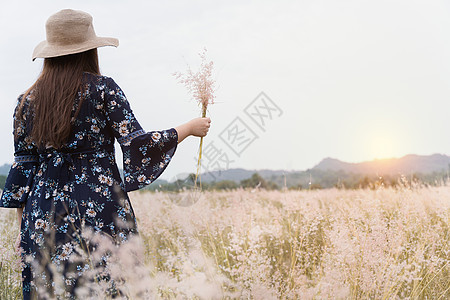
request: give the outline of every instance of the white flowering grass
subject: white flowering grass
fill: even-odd
[[[0,209],[0,299],[22,299],[21,280],[21,268],[20,257],[14,252],[14,244],[19,231],[16,216],[16,210]]]
[[[112,253],[108,270],[123,298],[136,299],[362,299],[450,299],[450,264],[450,186],[431,188],[405,186],[401,189],[357,190],[353,191],[335,190],[272,192],[260,191],[203,192],[199,200],[190,207],[177,206],[166,193],[135,192],[131,194],[134,210],[137,216],[141,239],[129,243],[120,249],[105,245],[105,249]],[[2,258],[2,284],[8,277],[17,296],[18,274],[7,270],[16,268],[11,249],[15,235],[10,229],[14,219],[4,210],[0,210],[3,220],[7,214],[6,222],[2,221],[2,246],[8,251]],[[88,299],[102,298],[110,285],[107,281],[80,289],[79,296]]]
[[[215,86],[216,82],[213,76],[213,68],[214,64],[213,61],[209,61],[206,56],[207,52],[206,47],[199,54],[201,61],[201,63],[197,71],[193,71],[189,65],[188,65],[185,73],[179,72],[175,72],[173,75],[177,78],[178,82],[184,85],[193,98],[201,108],[201,116],[205,119],[207,111],[209,105],[214,103],[215,95],[214,93],[216,89]],[[203,137],[201,137],[200,141],[197,165],[197,169],[194,182],[197,188],[197,180],[200,173],[202,153]],[[200,190],[201,188],[201,179],[200,181]]]

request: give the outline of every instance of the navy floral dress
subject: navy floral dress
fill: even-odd
[[[168,130],[145,132],[138,123],[122,90],[111,78],[87,73],[83,74],[86,89],[83,94],[79,93],[74,105],[73,111],[80,110],[74,122],[69,142],[59,151],[52,148],[40,152],[32,142],[29,135],[32,125],[29,117],[13,127],[18,137],[15,141],[15,161],[9,173],[0,203],[0,207],[13,208],[24,207],[21,228],[21,246],[23,250],[23,289],[24,299],[34,298],[38,292],[46,291],[48,296],[54,299],[55,295],[48,295],[48,291],[64,298],[71,298],[75,296],[74,289],[83,284],[83,273],[90,267],[81,261],[76,262],[70,257],[83,249],[85,230],[95,234],[108,236],[117,244],[125,242],[132,234],[137,232],[135,216],[126,192],[141,188],[151,183],[163,172],[170,161],[177,147],[178,136],[174,127]],[[114,139],[118,140],[123,153],[123,182],[115,160]],[[64,294],[54,290],[56,273],[63,277]],[[30,99],[25,99],[24,113],[28,109]]]

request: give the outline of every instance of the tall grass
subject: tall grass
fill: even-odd
[[[115,264],[111,272],[118,274],[117,287],[131,299],[150,298],[230,299],[239,298],[264,299],[362,299],[450,299],[450,236],[450,187],[425,188],[406,186],[400,189],[358,190],[353,191],[331,190],[278,192],[257,191],[203,192],[192,206],[184,207],[176,205],[168,194],[137,192],[131,195],[140,230],[141,242],[130,242],[130,246],[114,254]],[[2,266],[7,263],[7,268],[2,268],[0,276],[2,287],[10,281],[11,295],[16,295],[19,282],[10,250],[2,257]],[[8,211],[2,210],[2,229],[2,247],[12,247],[15,232],[10,229],[14,219]],[[101,288],[96,295],[101,295]]]
[[[21,280],[21,270],[20,259],[14,250],[14,243],[19,232],[15,210],[4,209],[0,209],[0,299],[22,299]]]

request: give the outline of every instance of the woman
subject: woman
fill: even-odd
[[[91,251],[95,244],[86,240],[87,232],[108,237],[117,244],[124,243],[132,233],[137,233],[135,217],[126,192],[141,188],[151,183],[163,172],[174,154],[178,143],[190,135],[201,137],[207,134],[210,124],[209,118],[198,118],[175,128],[159,131],[145,132],[134,117],[124,93],[113,79],[100,75],[96,48],[104,46],[118,46],[118,39],[97,37],[92,26],[92,17],[87,13],[71,10],[62,10],[49,18],[46,24],[47,39],[34,48],[33,58],[45,58],[42,72],[37,80],[18,100],[14,115],[15,161],[10,171],[0,202],[0,207],[16,208],[21,228],[19,239],[24,264],[23,275],[23,291],[24,299],[39,297],[75,297],[76,287],[82,285],[84,269],[89,269],[85,262],[71,258],[83,251]],[[123,154],[124,181],[122,182],[115,160],[114,137],[120,143]]]

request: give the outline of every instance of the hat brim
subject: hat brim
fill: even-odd
[[[56,57],[73,54],[79,53],[99,47],[110,46],[118,47],[119,43],[119,40],[115,38],[105,37],[96,37],[95,39],[91,39],[83,43],[75,45],[65,45],[65,46],[49,44],[47,41],[43,41],[36,46],[33,52],[32,58],[33,62],[36,58],[47,58]]]

